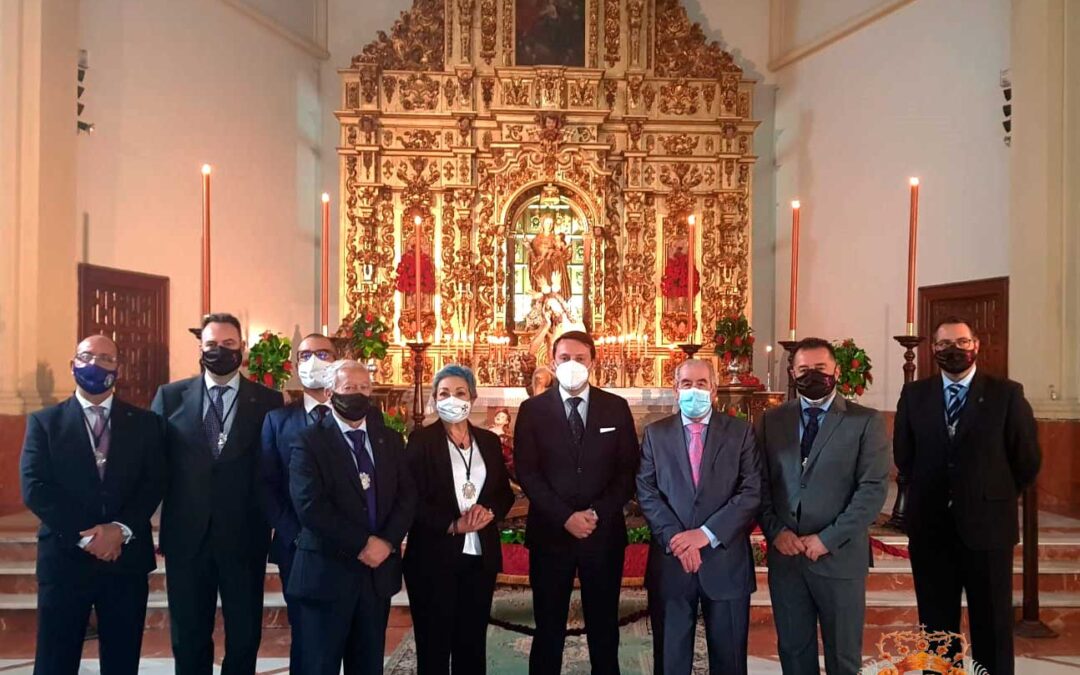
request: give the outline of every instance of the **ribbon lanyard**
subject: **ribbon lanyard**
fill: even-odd
[[[229,407],[222,416],[218,414],[216,406],[209,390],[205,390],[210,409],[220,425],[220,434],[225,435],[226,422],[234,410],[237,404],[239,396],[239,392],[237,391],[232,402]],[[224,394],[221,395],[223,400]]]
[[[87,429],[91,436],[93,449],[96,452],[100,445],[102,439],[110,424],[111,412],[105,412],[102,427],[101,433],[95,433],[89,419],[85,409],[83,419]]]

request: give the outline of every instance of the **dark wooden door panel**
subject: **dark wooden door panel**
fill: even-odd
[[[929,342],[933,337],[931,332],[940,320],[950,316],[956,316],[970,321],[979,337],[980,347],[978,362],[981,371],[1001,377],[1008,377],[1008,277],[995,278],[923,287],[919,288],[919,334],[928,337],[927,348],[919,350],[918,376],[923,377],[938,371],[931,357]]]
[[[123,399],[136,405],[148,407],[158,386],[168,381],[168,330],[169,278],[85,264],[79,264],[79,338],[93,334],[107,335],[117,343],[121,356],[117,393]]]

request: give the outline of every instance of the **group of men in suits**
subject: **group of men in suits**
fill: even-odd
[[[23,499],[42,522],[38,546],[39,628],[35,673],[77,673],[89,612],[96,610],[103,673],[136,673],[154,554],[150,518],[163,498],[160,547],[165,558],[173,648],[177,673],[209,674],[213,667],[216,602],[220,594],[227,644],[222,673],[254,673],[260,638],[266,556],[280,567],[293,635],[292,668],[307,673],[380,673],[390,598],[401,586],[401,545],[418,507],[400,436],[383,426],[366,366],[338,358],[327,337],[309,334],[297,348],[304,397],[284,408],[280,394],[239,376],[244,346],[239,322],[229,314],[211,314],[203,321],[200,376],[163,386],[146,412],[113,397],[120,355],[111,339],[95,335],[80,342],[71,366],[77,389],[72,399],[30,415],[21,463]],[[818,629],[829,675],[854,674],[860,669],[870,526],[884,503],[889,467],[888,441],[881,414],[835,395],[839,367],[830,343],[810,337],[797,345],[790,368],[799,396],[766,413],[756,426],[714,411],[715,370],[708,360],[686,359],[673,372],[678,412],[647,426],[640,447],[627,401],[588,384],[596,348],[587,333],[569,331],[554,342],[555,386],[522,404],[515,433],[514,455],[519,479],[531,503],[526,530],[536,629],[529,660],[531,674],[560,673],[572,588],[578,578],[592,671],[618,674],[619,600],[627,532],[623,509],[636,492],[652,534],[646,575],[657,673],[689,674],[699,607],[704,616],[710,673],[746,673],[750,596],[756,589],[750,533],[758,522],[768,543],[769,581],[782,668],[786,674],[818,673]],[[1032,412],[1019,385],[977,372],[978,339],[967,322],[950,318],[934,331],[933,350],[942,374],[905,386],[898,406],[893,442],[897,466],[911,478],[909,515],[912,561],[921,622],[933,630],[959,631],[961,591],[968,595],[974,657],[995,675],[1012,675],[1011,560],[1017,537],[1017,495],[1037,474],[1040,458]]]

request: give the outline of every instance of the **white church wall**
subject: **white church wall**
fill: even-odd
[[[195,346],[187,329],[196,323],[200,312],[201,164],[212,163],[213,309],[238,314],[253,334],[268,327],[292,336],[314,330],[317,319],[318,195],[325,180],[319,161],[324,120],[319,60],[221,0],[140,0],[96,0],[80,3],[80,45],[89,55],[85,118],[97,125],[94,135],[78,137],[78,222],[73,224],[82,258],[91,263],[170,277],[170,372],[174,379],[197,372]]]
[[[1008,149],[1004,146],[999,71],[1009,66],[1010,1],[1006,0],[922,0],[909,5],[777,73],[776,144],[777,182],[776,326],[781,334],[787,329],[790,241],[790,200],[798,198],[803,204],[799,282],[799,336],[852,337],[867,349],[874,364],[875,383],[862,400],[873,407],[893,410],[902,384],[902,351],[891,337],[904,331],[909,175],[922,179],[917,282],[918,286],[1008,275],[1009,182]]]

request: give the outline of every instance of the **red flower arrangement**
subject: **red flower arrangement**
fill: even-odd
[[[291,357],[291,341],[287,338],[283,337],[268,330],[262,333],[259,341],[250,348],[248,358],[243,364],[248,370],[248,379],[274,389],[281,390],[291,377],[292,366]]]
[[[745,315],[730,315],[722,318],[717,322],[714,335],[715,347],[715,352],[725,364],[739,358],[748,358],[752,355],[755,338],[753,332]]]
[[[677,251],[670,256],[666,262],[665,269],[661,282],[662,295],[666,298],[686,298],[688,290],[688,259],[685,251]],[[693,270],[695,296],[700,293],[700,275],[696,265]]]
[[[396,290],[405,294],[415,293],[416,276],[415,269],[415,260],[416,256],[414,251],[405,251],[396,269]],[[421,291],[430,294],[435,292],[435,277],[433,261],[427,254],[421,253],[420,259],[421,263],[420,275]]]

